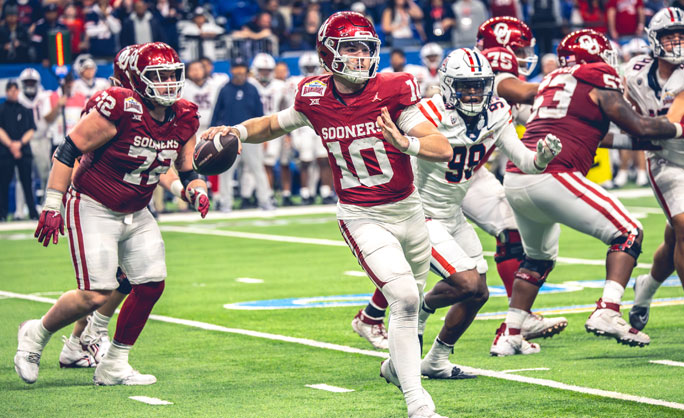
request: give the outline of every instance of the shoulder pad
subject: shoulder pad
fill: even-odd
[[[576,79],[601,89],[609,89],[623,91],[624,89],[620,77],[614,67],[602,62],[596,62],[598,63],[583,64],[573,67],[572,74]]]
[[[494,73],[510,73],[517,77],[519,74],[519,65],[516,57],[509,49],[502,47],[494,47],[483,50],[483,53],[488,60]]]

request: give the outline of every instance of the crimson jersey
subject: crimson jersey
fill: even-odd
[[[592,166],[598,144],[608,131],[610,122],[603,114],[598,105],[593,102],[589,96],[590,91],[595,88],[623,91],[620,78],[615,69],[606,63],[605,62],[576,65],[572,67],[558,69],[545,76],[539,87],[523,139],[524,144],[530,149],[535,149],[537,141],[550,133],[560,138],[563,146],[560,154],[553,159],[546,169],[544,173],[554,173],[580,171],[584,176]],[[518,173],[522,172],[509,162],[506,171]]]
[[[165,124],[154,120],[138,94],[130,90],[116,87],[112,87],[93,96],[83,111],[94,110],[117,126],[117,134],[107,143],[96,150],[84,155],[73,179],[73,185],[78,191],[91,197],[113,211],[125,213],[131,213],[144,208],[148,203],[159,179],[159,175],[165,173],[177,157],[183,146],[196,133],[199,123],[196,105],[183,99],[176,102],[171,108],[173,116]]]
[[[304,78],[299,84],[294,106],[295,110],[305,115],[328,151],[329,162],[334,175],[335,189],[341,203],[362,206],[373,206],[400,201],[409,196],[414,190],[410,157],[386,142],[376,121],[383,107],[387,107],[392,120],[396,122],[404,109],[419,102],[419,91],[414,77],[406,73],[379,73],[370,80],[361,92],[343,95],[335,92],[331,74]]]
[[[494,47],[483,50],[482,52],[488,60],[495,74],[502,73],[509,73],[517,77],[519,76],[519,64],[515,55],[509,50],[503,47]]]

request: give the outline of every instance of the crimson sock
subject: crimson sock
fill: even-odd
[[[386,299],[380,290],[376,289],[370,301],[367,306],[362,310],[363,314],[361,318],[363,322],[376,324],[377,323],[382,323],[385,316],[385,312],[388,305],[388,303]]]
[[[163,292],[165,285],[165,281],[160,281],[136,285],[132,285],[132,290],[126,299],[122,307],[118,318],[114,340],[120,344],[133,345],[139,336],[144,327],[153,307]]]
[[[505,287],[508,298],[511,298],[513,285],[515,278],[515,273],[519,268],[522,262],[521,260],[515,259],[509,259],[503,261],[497,262],[497,270]]]

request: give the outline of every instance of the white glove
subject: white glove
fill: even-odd
[[[539,169],[543,169],[561,152],[562,146],[560,139],[552,134],[547,134],[545,138],[538,140],[536,150],[535,163]]]

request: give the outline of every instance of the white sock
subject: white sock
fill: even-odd
[[[76,348],[81,348],[80,341],[80,337],[78,337],[72,334],[69,338],[67,342],[71,347]]]
[[[509,308],[506,318],[505,322],[508,328],[518,329],[522,329],[522,324],[529,314],[528,312],[520,309],[514,308]]]
[[[282,194],[281,192],[282,197],[287,198],[285,197],[290,197],[291,195],[291,191],[289,190],[282,190]]]
[[[107,331],[109,322],[110,322],[111,318],[99,313],[100,312],[96,311],[92,313],[92,318],[91,322],[94,328],[99,330],[103,330]]]
[[[36,321],[32,321],[26,325],[26,335],[28,338],[21,340],[20,347],[17,349],[33,352],[41,352],[48,342],[52,335],[42,324],[42,319]]]
[[[107,360],[117,362],[123,362],[128,363],[128,356],[132,346],[119,343],[114,340],[111,345],[106,354],[104,360]]]
[[[412,275],[392,280],[383,286],[383,294],[389,302],[390,315],[388,333],[388,340],[390,356],[398,377],[407,404],[408,412],[413,411],[426,404],[421,382],[420,358],[420,347],[418,342],[417,331],[419,303],[420,299],[418,295],[415,280]]]
[[[330,196],[331,194],[331,190],[330,186],[326,185],[321,185],[320,188],[320,194],[322,198],[326,198]]]
[[[651,303],[655,293],[662,283],[655,280],[650,273],[649,273],[645,279],[641,281],[638,285],[638,291],[639,292],[635,291],[635,295],[634,304],[638,306],[648,307]]]
[[[309,187],[301,187],[300,190],[300,194],[301,198],[306,199],[310,198],[310,192],[308,188]]]
[[[449,356],[453,350],[453,346],[443,342],[436,337],[430,350],[424,360],[434,364],[435,363],[449,362]]]
[[[610,280],[606,280],[603,293],[602,298],[604,302],[615,303],[620,304],[625,289],[622,285],[617,282]]]

